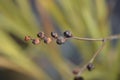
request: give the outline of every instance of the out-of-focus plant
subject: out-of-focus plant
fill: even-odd
[[[1,65],[5,67],[9,65],[11,67],[6,67],[25,74],[26,74],[35,78],[38,80],[52,80],[53,77],[50,76],[43,67],[49,67],[49,66],[45,60],[47,59],[52,65],[55,69],[61,75],[63,79],[68,80],[73,80],[73,76],[72,71],[73,67],[81,66],[83,64],[90,59],[90,58],[99,46],[97,46],[101,43],[96,42],[86,43],[88,42],[71,41],[78,49],[79,47],[80,55],[82,55],[84,60],[83,60],[82,64],[76,66],[76,65],[68,60],[63,56],[61,55],[61,51],[60,47],[53,43],[48,46],[42,44],[36,47],[30,45],[25,43],[23,39],[25,35],[32,35],[30,36],[36,35],[37,32],[42,31],[44,31],[48,37],[51,31],[56,31],[61,32],[59,31],[69,30],[73,32],[73,34],[78,36],[85,37],[97,38],[109,36],[111,33],[111,28],[109,25],[108,19],[109,19],[108,15],[109,13],[107,5],[105,0],[0,0],[0,51],[0,55],[1,55],[0,59],[6,58],[13,64],[5,63],[5,64],[1,62],[0,67]],[[84,78],[90,80],[96,79],[109,80],[117,80],[117,79],[119,72],[119,45],[116,46],[116,48],[113,48],[111,44],[108,41],[108,43],[102,54],[98,57],[96,61],[95,61],[97,69],[90,73],[86,72],[82,75],[86,77]],[[41,63],[40,64],[40,65],[35,62],[36,56],[40,56],[39,59]],[[45,59],[42,58],[45,56]],[[42,63],[42,59],[44,60]]]

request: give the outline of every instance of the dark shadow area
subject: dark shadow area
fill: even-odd
[[[16,72],[15,71],[3,68],[0,67],[0,80],[36,80],[32,78],[23,74]]]

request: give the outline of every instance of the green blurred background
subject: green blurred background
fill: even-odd
[[[89,60],[100,45],[100,42],[89,42],[74,40],[67,41],[64,45],[59,46],[53,41],[51,44],[47,45],[43,43],[39,45],[34,46],[31,42],[24,42],[24,36],[29,35],[36,38],[36,34],[40,31],[44,31],[49,37],[52,30],[62,35],[62,32],[66,30],[70,30],[75,36],[84,37],[99,38],[108,36],[119,32],[120,27],[116,27],[119,16],[117,16],[117,11],[115,9],[116,3],[120,2],[119,0],[0,0],[0,80],[73,80],[74,75],[72,74],[72,70],[76,67],[80,67],[84,65]],[[81,75],[87,80],[120,80],[120,68],[119,70],[120,64],[120,41],[107,42],[106,46],[94,63],[96,68],[91,72],[86,71]],[[116,12],[114,15],[116,18],[112,17],[115,10]]]

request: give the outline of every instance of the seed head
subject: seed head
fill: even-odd
[[[40,32],[37,34],[37,38],[38,37],[42,39],[45,37],[45,33],[44,32]]]
[[[66,40],[64,37],[61,36],[57,38],[56,43],[59,45],[63,44]]]
[[[79,68],[76,68],[71,72],[76,75],[79,73],[80,69]]]
[[[80,76],[79,77],[75,77],[74,80],[84,80],[84,78]]]
[[[91,63],[90,62],[87,66],[87,68],[90,72],[91,71],[95,68],[93,64]]]
[[[58,34],[55,32],[51,32],[51,36],[56,39],[58,38]]]
[[[68,38],[72,37],[72,33],[70,31],[66,31],[63,33],[66,38]]]
[[[40,42],[39,38],[35,38],[37,39],[33,39],[32,42],[35,46],[36,45],[40,43]]]
[[[51,38],[47,37],[44,38],[44,43],[48,44],[52,41]]]
[[[31,37],[29,36],[25,36],[24,40],[27,41],[31,40]]]

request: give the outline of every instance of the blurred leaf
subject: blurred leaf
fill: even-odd
[[[105,0],[52,0],[0,0],[0,38],[1,36],[0,43],[0,50],[6,57],[11,62],[15,64],[25,71],[27,71],[25,73],[37,78],[39,80],[50,80],[49,73],[45,73],[40,66],[36,65],[28,56],[32,56],[32,57],[44,54],[49,61],[53,63],[51,63],[54,68],[59,72],[63,79],[65,79],[72,80],[74,75],[71,74],[73,66],[77,66],[71,63],[72,62],[67,60],[70,60],[61,55],[61,47],[57,46],[56,44],[52,43],[48,45],[45,45],[41,43],[40,47],[34,47],[28,46],[26,50],[22,50],[18,44],[14,40],[7,32],[11,33],[20,38],[20,39],[24,39],[22,38],[27,35],[35,36],[36,34],[39,30],[43,30],[46,34],[46,36],[51,36],[49,35],[51,31],[57,31],[61,32],[66,30],[70,30],[75,36],[84,37],[101,38],[110,35],[111,31],[112,31],[109,24],[108,19],[108,12],[107,5]],[[116,80],[119,72],[119,44],[114,51],[112,48],[112,45],[108,42],[106,45],[106,47],[95,61],[97,69],[90,74],[90,73],[86,72],[82,75],[86,77],[84,78],[90,80],[96,79],[107,80]],[[76,47],[84,59],[82,63],[82,64],[89,60],[95,51],[96,51],[100,44],[99,42],[88,42],[72,40],[70,42]],[[37,12],[33,11],[33,10],[35,6],[36,11]],[[68,62],[70,62],[71,66],[70,67]],[[38,22],[40,22],[40,26],[39,24]],[[28,53],[27,55],[24,53]],[[82,66],[81,63],[80,66]],[[115,53],[117,54],[112,54]],[[114,64],[114,69],[113,67]]]
[[[24,69],[31,73],[32,76],[33,74],[33,76],[38,78],[39,79],[43,79],[47,78],[47,74],[46,76],[43,71],[38,68],[30,59],[25,56],[25,54],[23,54],[23,53],[20,49],[13,41],[8,35],[1,31],[0,30],[0,35],[2,38],[0,41],[1,42],[0,49],[2,52],[3,53],[7,56],[9,56],[9,59],[15,63],[20,66]],[[4,46],[5,45],[7,46]]]

